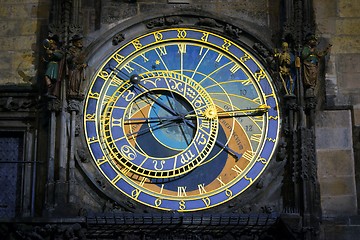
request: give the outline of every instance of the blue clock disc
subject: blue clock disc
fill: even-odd
[[[271,77],[254,53],[222,35],[196,28],[168,28],[153,31],[139,36],[125,43],[108,56],[94,74],[85,99],[84,116],[84,131],[89,151],[98,169],[117,191],[135,201],[159,210],[187,212],[206,209],[217,206],[237,197],[252,185],[265,170],[272,158],[278,143],[281,123],[277,93]]]

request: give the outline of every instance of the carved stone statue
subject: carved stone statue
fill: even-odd
[[[85,68],[87,67],[87,63],[85,61],[85,55],[83,51],[83,44],[82,37],[78,35],[74,35],[71,40],[72,46],[68,49],[67,62],[68,86],[67,84],[68,96],[69,98],[73,98],[82,99],[83,95],[80,88],[81,82],[85,80]]]
[[[57,98],[58,96],[58,84],[60,80],[62,73],[62,68],[63,64],[62,60],[64,55],[63,51],[60,50],[58,45],[58,41],[56,37],[52,38],[48,38],[43,41],[43,45],[46,50],[46,53],[44,57],[43,56],[43,61],[47,63],[45,75],[44,80],[45,78],[45,82],[47,89],[47,91],[45,95],[46,96],[50,98]]]
[[[286,94],[290,95],[293,94],[294,90],[295,73],[294,68],[295,67],[294,63],[295,59],[293,54],[290,52],[288,43],[283,41],[282,45],[282,49],[280,51],[276,50],[275,51],[275,58],[276,58],[278,62],[279,72],[280,78],[283,84]]]
[[[319,60],[328,53],[331,47],[331,45],[330,45],[323,51],[318,51],[316,48],[318,44],[318,39],[313,35],[308,35],[306,39],[306,43],[302,50],[301,59],[302,57],[303,69],[303,80],[305,89],[309,88],[313,90],[315,87],[317,82],[319,67]]]

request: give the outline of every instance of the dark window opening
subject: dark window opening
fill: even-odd
[[[19,214],[20,210],[21,200],[21,185],[22,167],[23,167],[21,163],[24,159],[23,152],[23,147],[24,139],[23,132],[16,132],[0,131],[0,198],[0,218],[8,218],[15,217]]]

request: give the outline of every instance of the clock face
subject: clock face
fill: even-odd
[[[155,31],[142,35],[122,46],[106,59],[95,74],[85,100],[84,115],[84,127],[87,144],[96,165],[103,175],[121,194],[149,206],[162,210],[191,211],[206,209],[229,201],[249,188],[263,172],[271,159],[278,141],[280,128],[280,117],[276,93],[270,77],[264,68],[249,51],[227,38],[207,31],[191,28],[172,28]]]

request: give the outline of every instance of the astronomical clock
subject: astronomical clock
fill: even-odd
[[[112,188],[110,197],[114,199],[124,199],[135,204],[165,211],[190,212],[215,208],[232,200],[238,198],[252,186],[262,174],[266,174],[269,163],[275,154],[279,139],[281,123],[278,94],[267,68],[252,49],[236,39],[207,27],[170,25],[157,28],[149,28],[141,32],[126,33],[120,43],[103,46],[91,63],[93,71],[86,92],[83,109],[83,139],[98,178]]]

